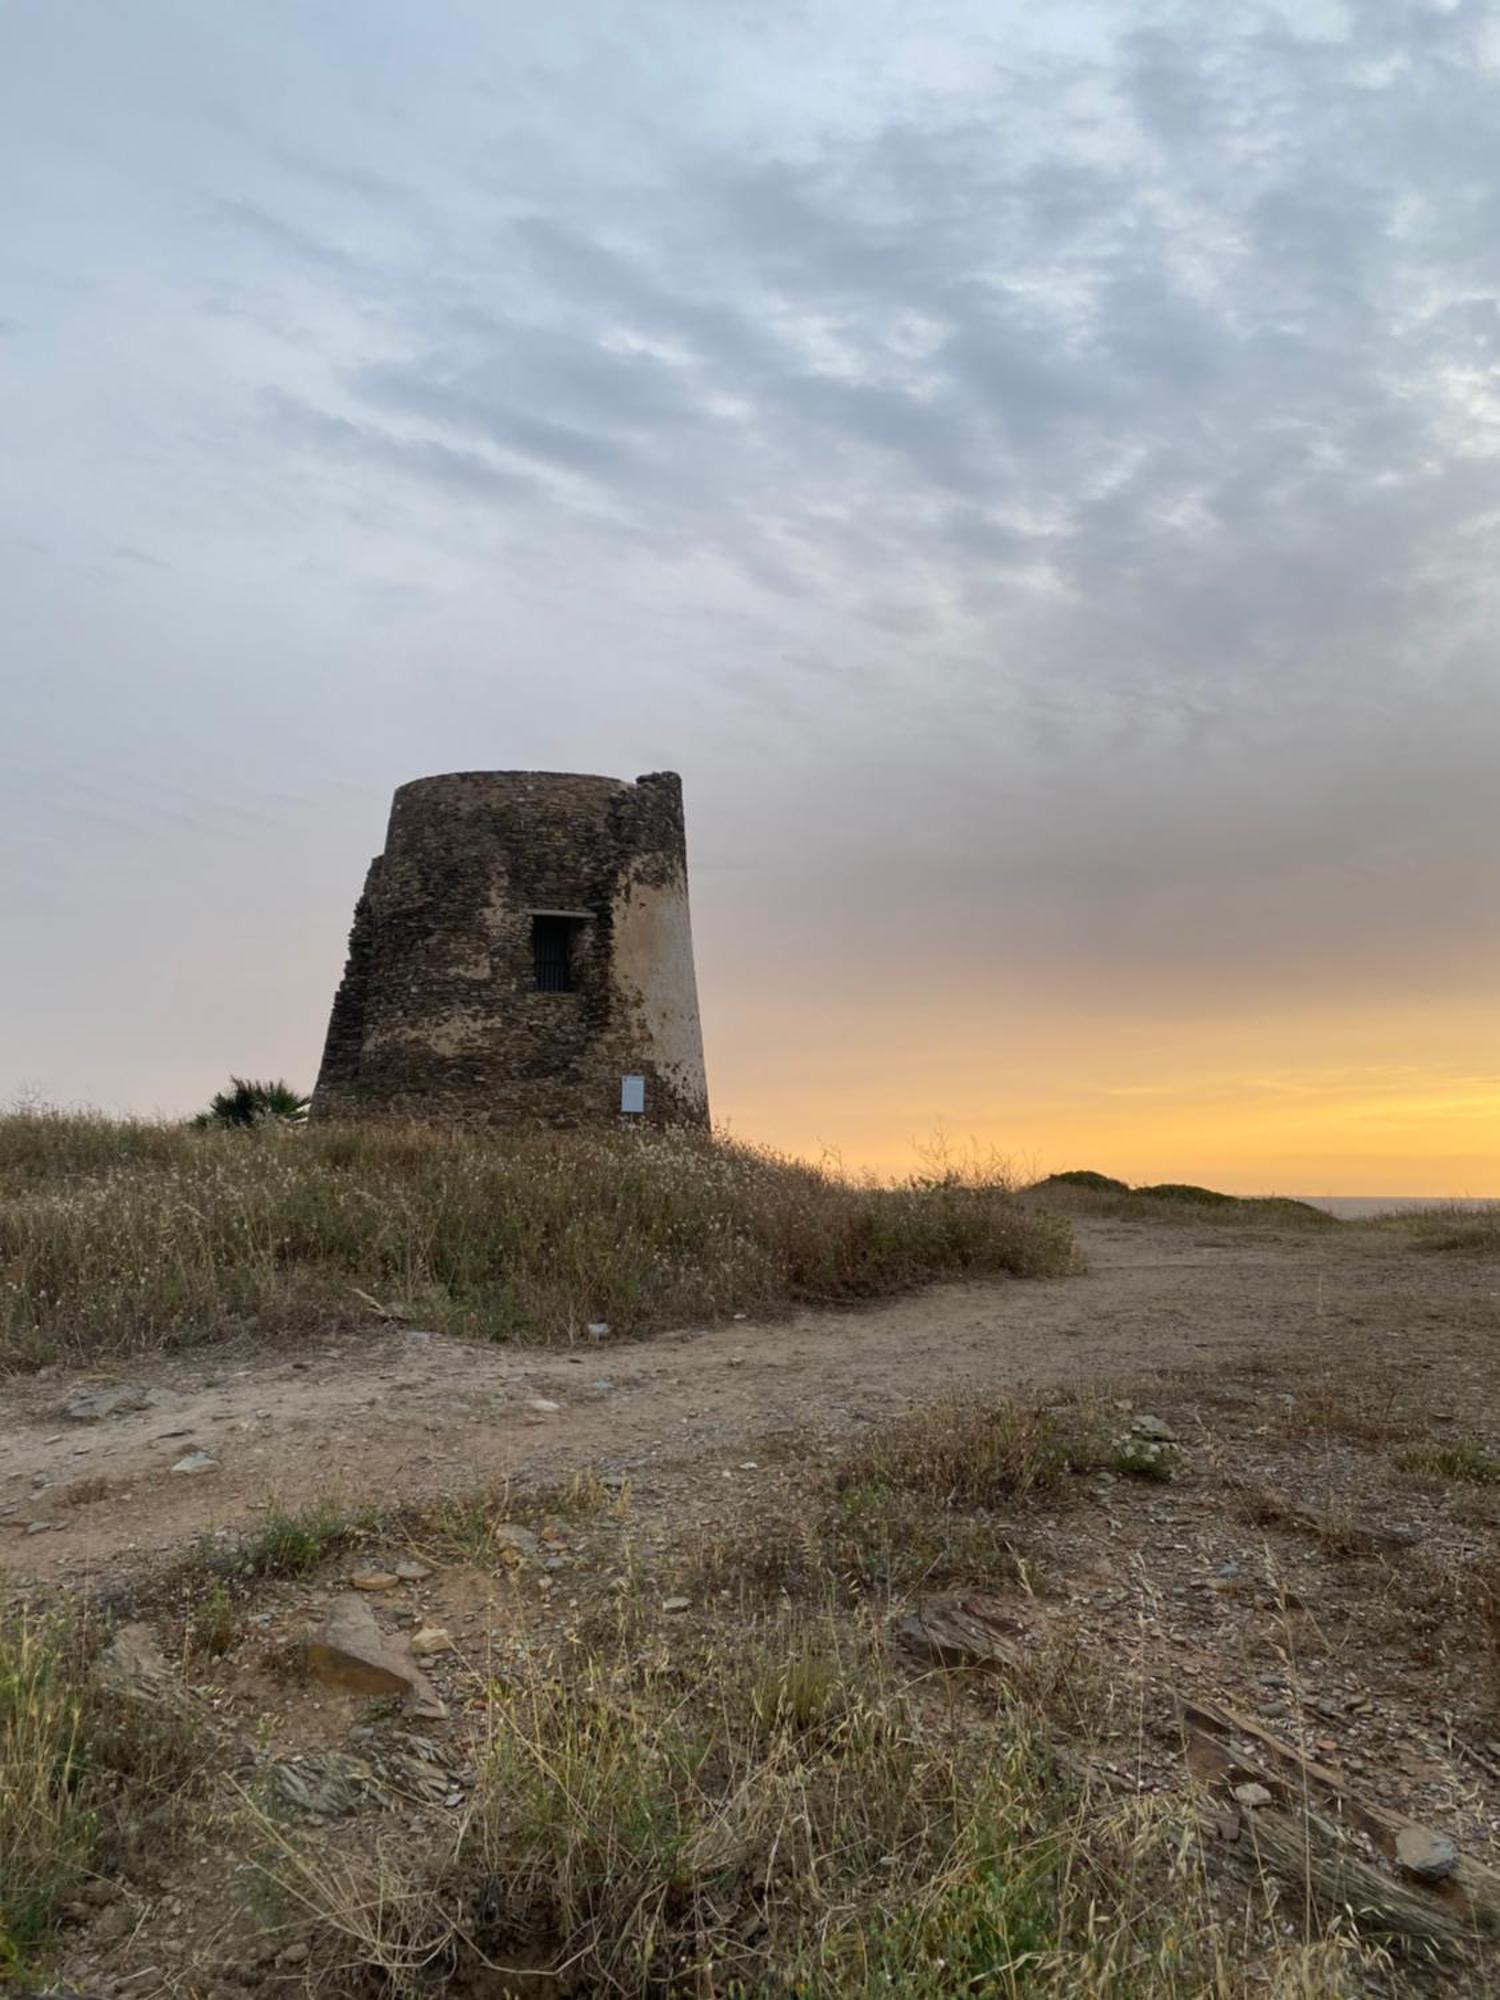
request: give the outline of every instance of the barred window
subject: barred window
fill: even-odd
[[[574,939],[578,928],[577,920],[566,916],[538,914],[532,917],[532,945],[535,989],[546,992],[567,992],[575,989],[573,958]]]

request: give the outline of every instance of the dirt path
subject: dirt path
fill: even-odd
[[[1139,1228],[1094,1222],[1079,1226],[1089,1273],[1058,1282],[1004,1282],[944,1287],[857,1313],[805,1313],[777,1324],[737,1324],[577,1352],[484,1346],[382,1326],[365,1337],[261,1350],[204,1350],[102,1375],[16,1381],[0,1389],[0,1574],[9,1582],[84,1582],[134,1567],[206,1530],[245,1528],[271,1500],[290,1508],[327,1495],[346,1503],[420,1500],[508,1475],[548,1478],[582,1467],[635,1472],[687,1462],[737,1473],[757,1438],[806,1425],[847,1432],[952,1389],[1025,1390],[1276,1355],[1285,1362],[1405,1336],[1399,1260],[1341,1235]],[[85,1425],[60,1414],[77,1390],[108,1379],[145,1391],[148,1406]],[[173,1471],[191,1453],[207,1454],[211,1470]],[[1459,1273],[1451,1282],[1461,1293],[1485,1286],[1479,1274]],[[1461,1354],[1449,1344],[1444,1354],[1465,1373]]]
[[[816,1313],[567,1352],[479,1346],[377,1324],[367,1337],[160,1357],[109,1378],[145,1404],[86,1425],[61,1413],[96,1377],[31,1378],[0,1385],[0,1593],[99,1594],[112,1617],[146,1618],[212,1749],[212,1783],[173,1818],[138,1805],[102,1864],[97,1896],[65,1905],[57,1969],[75,1991],[163,1999],[289,1992],[360,1945],[283,1899],[274,1923],[245,1887],[246,1783],[316,1852],[356,1867],[373,1854],[421,1883],[457,1837],[499,1695],[595,1660],[723,1661],[725,1646],[770,1643],[804,1539],[821,1567],[799,1617],[833,1579],[882,1623],[956,1578],[993,1606],[1058,1704],[1051,1722],[1107,1795],[1182,1796],[1181,1697],[1224,1703],[1343,1774],[1358,1793],[1492,1863],[1500,1840],[1500,1634],[1489,1589],[1500,1518],[1491,1462],[1500,1456],[1500,1268],[1493,1259],[1422,1255],[1394,1234],[1085,1221],[1078,1228],[1090,1270],[1066,1281],[955,1285],[855,1313]],[[1170,1478],[1132,1478],[1109,1449],[1042,1493],[950,1508],[912,1480],[886,1496],[895,1511],[843,1510],[835,1478],[856,1433],[947,1394],[1036,1396],[1075,1386],[1119,1401],[1062,1421],[1117,1449],[1148,1412],[1173,1440]],[[423,1667],[448,1714],[421,1722],[299,1671],[309,1632],[364,1569],[371,1617],[391,1643],[431,1630]],[[400,1502],[404,1516],[338,1539],[312,1564],[243,1577],[216,1599],[206,1566],[179,1558],[207,1531],[253,1531],[270,1500],[294,1509],[325,1498],[343,1509]],[[423,1505],[508,1478],[540,1488],[421,1518]],[[575,1469],[629,1475],[618,1497],[547,1492]],[[1213,1878],[1238,1898],[1250,1862],[1227,1836]],[[1411,1444],[1453,1451],[1453,1475],[1403,1463]],[[968,1711],[956,1684],[942,1694],[943,1730]],[[1402,1971],[1370,1992],[1431,1992]],[[1491,1993],[1484,1967],[1442,1990]],[[211,1470],[171,1470],[200,1451]]]

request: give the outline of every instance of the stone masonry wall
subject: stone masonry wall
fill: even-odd
[[[612,1123],[619,1115],[621,1078],[646,1078],[645,1123],[707,1125],[708,1112],[691,945],[681,787],[674,773],[651,774],[632,784],[603,777],[538,773],[461,773],[414,781],[395,793],[384,853],[372,863],[351,930],[347,967],[334,1004],[313,1104],[314,1117],[392,1114],[518,1124]],[[532,955],[532,916],[540,911],[574,918],[573,992],[536,991]]]

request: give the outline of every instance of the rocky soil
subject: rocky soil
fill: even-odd
[[[316,1344],[303,1355],[201,1350],[107,1377],[12,1380],[0,1399],[0,1562],[11,1599],[97,1601],[133,1618],[122,1672],[167,1672],[211,1728],[227,1783],[199,1853],[90,1886],[72,1910],[63,1972],[90,1993],[204,1995],[295,1991],[312,1975],[295,1900],[264,1919],[223,1844],[236,1796],[341,1841],[375,1817],[420,1839],[464,1808],[476,1753],[464,1720],[478,1689],[508,1662],[568,1643],[629,1595],[672,1629],[730,1618],[734,1594],[704,1552],[794,1536],[826,1465],[868,1430],[939,1396],[1013,1396],[1076,1412],[1119,1446],[1117,1457],[1017,1520],[1018,1565],[1004,1580],[1016,1642],[1055,1663],[1103,1713],[1104,1777],[1126,1793],[1169,1791],[1184,1782],[1181,1697],[1228,1703],[1435,1837],[1493,1862],[1500,1828],[1500,1671],[1480,1587],[1496,1554],[1500,1499],[1484,1455],[1500,1453],[1500,1270],[1481,1260],[1424,1256],[1379,1233],[1084,1224],[1088,1274],[1054,1282],[955,1286],[867,1311],[696,1330],[634,1346],[603,1336],[572,1353],[468,1346],[373,1318],[367,1337]],[[317,1505],[372,1519],[305,1576],[264,1579],[214,1636],[203,1620],[214,1568],[268,1517]],[[403,1704],[305,1650],[310,1635],[357,1654],[351,1632],[418,1695]],[[464,1496],[511,1482],[510,1532],[464,1539]],[[1461,1474],[1411,1468],[1414,1447],[1453,1444]]]

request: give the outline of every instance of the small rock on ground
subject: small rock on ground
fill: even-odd
[[[94,1423],[115,1415],[142,1410],[148,1407],[153,1400],[148,1393],[135,1386],[119,1385],[82,1391],[70,1398],[62,1407],[61,1416],[75,1422]]]
[[[1454,1872],[1458,1861],[1457,1845],[1447,1836],[1413,1824],[1401,1830],[1396,1839],[1396,1859],[1399,1866],[1415,1879],[1429,1883],[1441,1881]]]
[[[1133,1418],[1130,1428],[1136,1436],[1151,1441],[1168,1443],[1177,1442],[1177,1435],[1172,1426],[1158,1416],[1147,1412]]]
[[[207,1452],[200,1450],[196,1450],[187,1454],[171,1467],[171,1472],[175,1474],[197,1474],[218,1469],[218,1461]]]
[[[348,1592],[334,1598],[320,1626],[309,1637],[304,1648],[307,1669],[325,1683],[353,1693],[373,1696],[410,1693],[422,1678],[415,1668],[408,1669],[390,1650],[365,1600]]]

